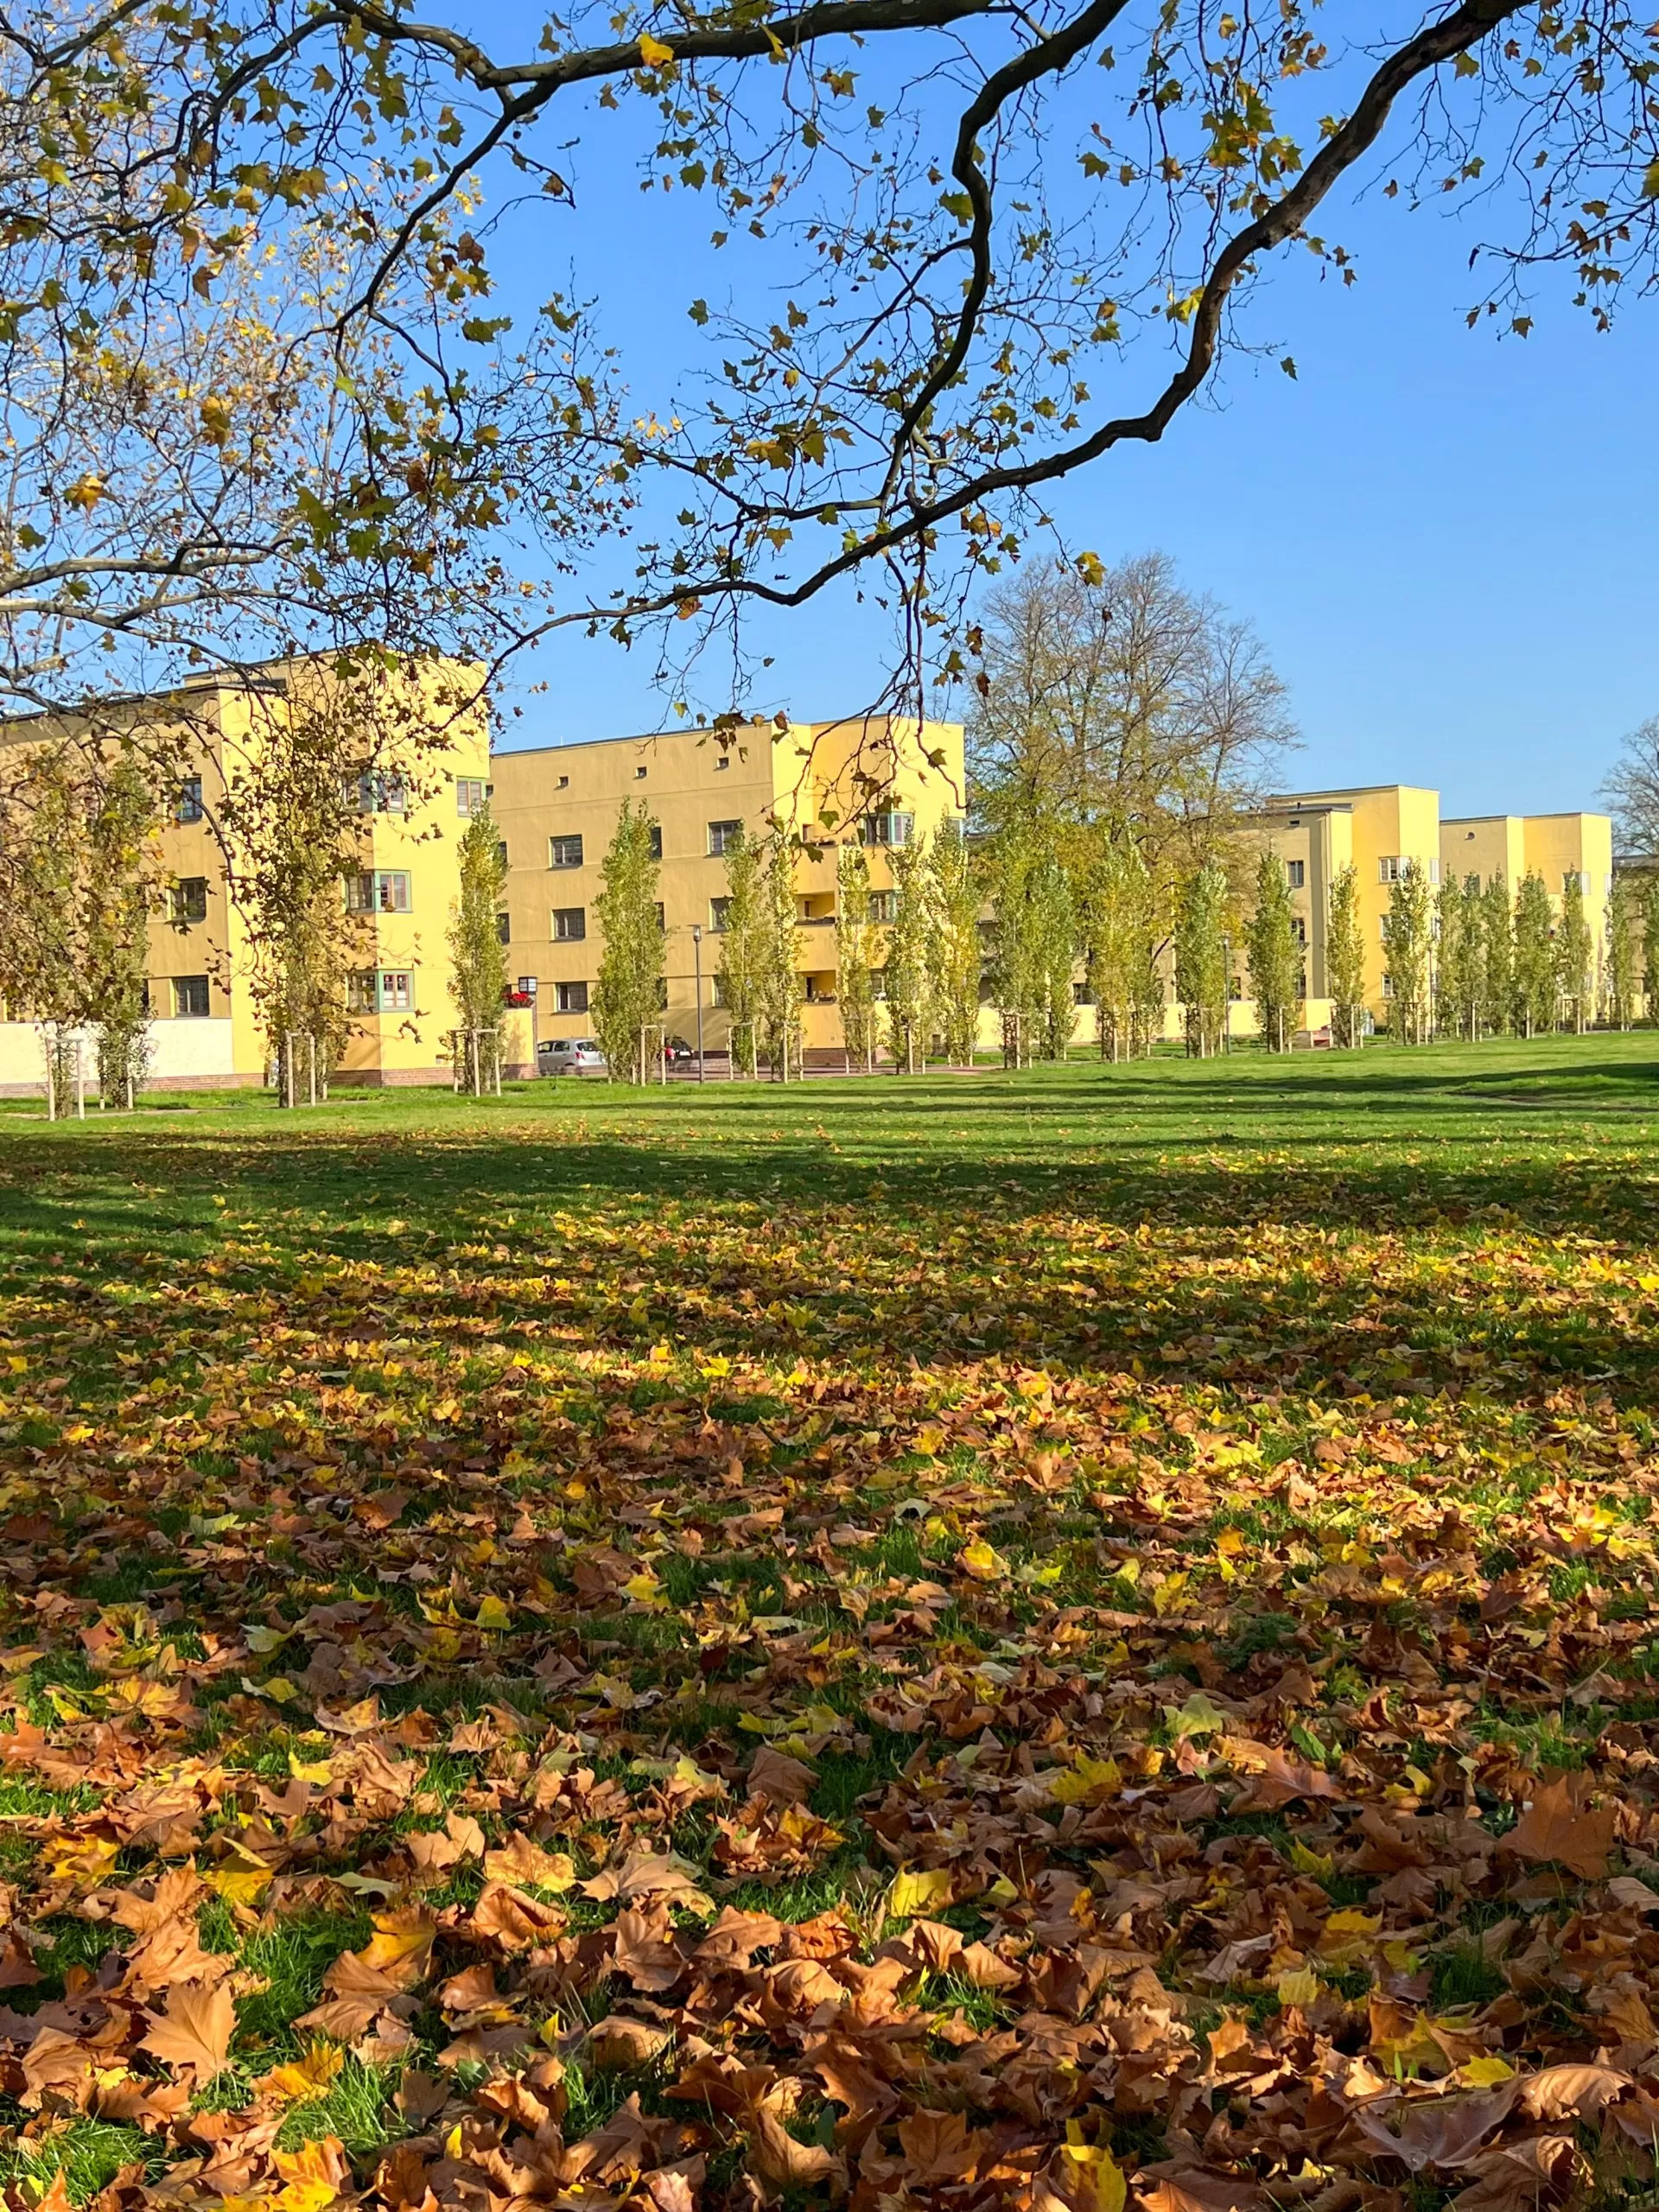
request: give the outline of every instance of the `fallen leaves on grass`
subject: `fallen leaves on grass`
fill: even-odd
[[[273,1243],[228,1234],[188,1283],[130,1257],[103,1288],[48,1272],[14,1300],[12,1395],[0,1409],[4,1856],[0,2081],[23,2115],[0,2148],[11,2212],[55,2212],[101,2190],[101,2212],[323,2212],[340,2197],[402,2212],[690,2212],[799,2198],[966,2212],[1386,2212],[1443,2197],[1471,2212],[1652,2182],[1659,2099],[1659,1728],[1652,1712],[1659,1466],[1643,1402],[1593,1378],[1637,1306],[1630,1255],[1585,1238],[1150,1228],[1079,1211],[938,1218],[925,1235],[848,1211],[632,1217],[594,1205],[409,1257],[309,1256],[272,1293]],[[68,2146],[116,2131],[119,2165],[72,2164]],[[1459,1332],[1418,1344],[1428,1313],[1454,1313]],[[1468,1350],[1477,1310],[1503,1347]]]

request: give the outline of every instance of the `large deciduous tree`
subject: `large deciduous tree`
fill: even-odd
[[[1441,0],[1333,41],[1306,0],[1218,16],[1192,0],[1136,15],[1121,0],[785,0],[759,12],[681,0],[494,15],[346,0],[23,0],[0,40],[9,544],[1,594],[17,694],[86,692],[206,650],[244,657],[299,627],[429,644],[437,629],[499,645],[558,626],[726,635],[734,609],[793,605],[861,571],[880,576],[914,655],[950,667],[955,587],[1006,563],[1067,474],[1163,437],[1233,346],[1271,346],[1274,263],[1300,249],[1351,280],[1341,216],[1361,175],[1410,200],[1479,191],[1496,243],[1471,292],[1471,316],[1524,331],[1532,273],[1560,262],[1599,321],[1654,269],[1656,34],[1611,0]],[[602,318],[572,296],[510,325],[490,262],[574,262],[578,289],[611,276],[615,233],[587,230],[582,211],[639,162],[657,283],[684,263],[691,374],[664,365],[660,343],[608,365]],[[732,268],[725,285],[696,273],[690,203]],[[99,677],[102,638],[134,644]],[[487,572],[495,546],[529,589]]]
[[[1659,715],[1653,715],[1626,734],[1622,741],[1618,758],[1602,783],[1601,793],[1611,810],[1622,852],[1647,857],[1659,852]],[[1659,187],[1659,171],[1651,179]]]

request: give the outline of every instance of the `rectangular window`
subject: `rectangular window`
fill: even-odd
[[[357,872],[345,880],[346,911],[365,913],[406,913],[411,911],[410,877],[407,871],[393,870]]]
[[[1305,947],[1307,940],[1306,919],[1300,916],[1295,916],[1291,918],[1291,927],[1293,935],[1298,944]]]
[[[885,1003],[887,995],[886,971],[884,968],[870,971],[871,995],[874,1001]]]
[[[636,780],[643,780],[646,779],[648,770],[645,765],[636,766],[634,775]]]
[[[481,779],[457,779],[455,785],[457,814],[461,818],[469,818],[484,811],[493,793],[493,787]]]
[[[498,913],[496,919],[498,941],[504,945],[510,944],[512,940],[510,914],[505,911]]]
[[[413,1007],[413,982],[410,970],[372,970],[352,972],[347,980],[347,1009],[352,1013],[368,1014],[411,1011]]]
[[[871,892],[869,899],[869,918],[873,924],[891,925],[894,919],[896,912],[896,893],[891,890]]]
[[[1587,879],[1582,872],[1576,869],[1567,869],[1563,874],[1563,893],[1569,893],[1576,889],[1582,893],[1588,889]]]
[[[180,785],[175,805],[175,821],[181,825],[200,823],[204,817],[202,780],[199,775],[185,778]]]
[[[1304,860],[1295,859],[1287,862],[1287,873],[1289,887],[1293,889],[1302,889],[1305,885],[1306,865]]]
[[[1378,881],[1383,884],[1392,884],[1401,880],[1407,864],[1406,856],[1378,856]]]
[[[914,817],[909,813],[887,811],[866,817],[860,825],[860,841],[868,847],[902,847],[910,844],[914,827]]]
[[[737,820],[710,821],[708,825],[708,849],[710,856],[723,857],[736,841],[741,831],[742,823]]]
[[[1385,1000],[1392,998],[1395,994],[1391,975],[1384,973],[1382,981],[1381,995]]]
[[[716,772],[727,771],[730,766],[730,758],[728,754],[721,753],[716,756],[714,762],[714,768]]]
[[[663,833],[659,824],[652,823],[650,830],[650,841],[649,845],[650,855],[652,860],[660,861],[663,856]]]
[[[206,1018],[209,1013],[209,987],[207,976],[200,975],[173,978],[174,1015],[179,1018]]]
[[[712,980],[712,1005],[717,1008],[724,1008],[727,1005],[725,978],[717,973]]]
[[[499,841],[495,848],[495,856],[498,865],[505,870],[509,865],[508,849],[505,841]]]
[[[658,901],[653,903],[658,930],[665,933],[666,930],[665,910],[664,902]]]
[[[588,1010],[588,987],[586,981],[558,982],[556,986],[556,1012],[569,1014],[586,1014]]]
[[[586,936],[585,907],[553,910],[551,919],[551,935],[556,941],[583,941]]]
[[[207,883],[205,878],[178,879],[169,889],[169,918],[175,924],[200,923],[207,918]]]
[[[1431,857],[1428,865],[1428,874],[1431,885],[1438,886],[1441,880],[1441,864],[1439,857]]]
[[[406,810],[407,798],[405,783],[401,776],[372,771],[361,775],[347,786],[347,801],[359,812],[364,814],[404,814]]]
[[[550,837],[549,844],[549,865],[550,868],[562,869],[579,868],[583,865],[583,840],[580,835]]]
[[[709,927],[715,931],[723,931],[728,925],[728,917],[731,901],[729,896],[721,896],[711,899],[709,902]]]

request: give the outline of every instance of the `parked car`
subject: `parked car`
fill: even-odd
[[[608,1072],[607,1060],[596,1040],[590,1039],[541,1040],[537,1046],[537,1071],[544,1076],[571,1075],[604,1076]]]
[[[689,1041],[680,1035],[675,1034],[667,1038],[664,1046],[665,1058],[671,1065],[690,1062],[696,1057],[694,1048]]]

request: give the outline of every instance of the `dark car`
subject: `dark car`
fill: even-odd
[[[677,1034],[666,1038],[664,1049],[664,1057],[670,1064],[689,1062],[696,1057],[694,1048],[684,1038]]]

